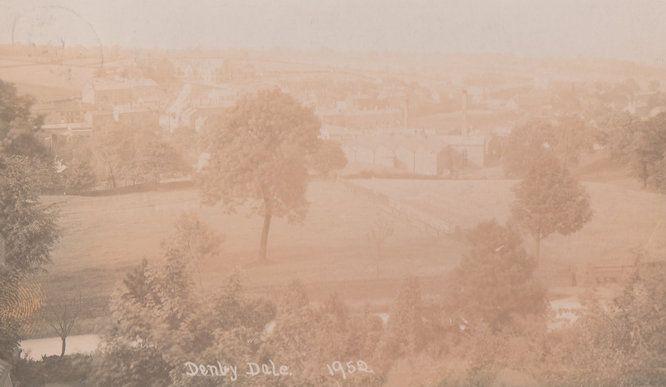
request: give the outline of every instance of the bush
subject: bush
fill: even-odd
[[[95,188],[97,178],[89,161],[86,160],[72,159],[65,170],[60,175],[61,190],[68,194],[74,194],[89,191]]]
[[[45,356],[40,360],[36,361],[23,358],[19,360],[12,370],[12,379],[21,385],[34,387],[43,386],[47,383],[83,383],[88,377],[92,368],[92,355],[75,354],[62,357],[56,356]]]

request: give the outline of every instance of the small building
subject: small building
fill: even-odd
[[[411,128],[378,128],[356,129],[332,125],[323,125],[320,131],[320,138],[333,140],[339,143],[349,162],[354,163],[357,167],[384,170],[390,170],[397,173],[432,176],[442,176],[449,175],[452,169],[458,169],[472,167],[484,167],[487,142],[486,136],[478,135],[452,135],[442,134],[433,129]]]
[[[583,273],[585,281],[588,285],[615,284],[619,284],[624,283],[629,280],[630,277],[636,273],[636,267],[632,264],[626,264],[614,263],[616,264],[593,265],[589,265]]]
[[[392,145],[379,144],[374,148],[373,161],[375,165],[377,165],[389,168],[393,168],[395,165],[395,151]]]
[[[115,122],[118,122],[128,126],[139,127],[145,127],[155,129],[159,127],[159,114],[157,111],[149,109],[135,109],[117,106],[113,109],[113,118]]]
[[[320,117],[323,124],[327,125],[338,126],[361,129],[366,128],[397,128],[404,125],[404,111],[401,109],[388,109],[366,110],[349,109],[341,111],[338,108],[331,111],[325,111],[321,110],[316,112]]]
[[[82,103],[96,106],[101,109],[111,109],[113,106],[120,105],[130,104],[139,102],[145,105],[151,104],[158,104],[164,98],[164,94],[155,81],[148,79],[110,78],[94,78],[83,87],[81,99]]]
[[[57,124],[50,124],[41,126],[41,131],[49,136],[53,135],[66,136],[90,136],[92,129],[91,123],[85,121],[84,122],[80,122]]]
[[[443,149],[448,146],[460,153],[464,158],[466,160],[476,166],[483,166],[485,161],[486,143],[486,138],[483,136],[461,135],[446,135],[434,137],[434,141],[439,144],[439,148]]]
[[[69,99],[57,100],[43,102],[39,102],[32,106],[32,111],[36,114],[44,117],[44,124],[53,124],[74,123],[83,121],[85,112],[80,100],[76,98]]]
[[[85,117],[85,122],[87,123],[95,130],[109,126],[115,123],[116,121],[114,117],[113,111],[87,111]]]
[[[212,58],[194,57],[192,58],[180,58],[173,61],[174,65],[178,73],[185,79],[192,81],[202,81],[208,83],[217,83],[221,69],[228,67],[227,62],[230,62],[223,58]]]
[[[182,127],[189,127],[199,131],[211,115],[219,114],[234,104],[238,97],[238,93],[230,88],[221,86],[213,86],[189,83],[183,85],[173,101],[169,103],[167,107],[159,117],[159,126],[164,130],[168,132],[172,132]]]

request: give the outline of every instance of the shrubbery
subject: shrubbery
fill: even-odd
[[[62,357],[56,356],[45,356],[41,360],[37,361],[25,359],[20,359],[14,366],[12,370],[12,379],[20,382],[22,386],[38,387],[46,385],[48,383],[82,383],[86,381],[91,373],[93,357],[91,355],[75,354]]]
[[[482,223],[468,233],[470,248],[458,266],[440,287],[440,298],[425,297],[417,280],[405,280],[391,306],[387,323],[366,309],[353,311],[334,295],[322,302],[310,302],[304,286],[296,281],[271,297],[252,296],[245,291],[237,274],[222,281],[219,290],[202,298],[197,277],[200,258],[217,259],[221,239],[193,215],[180,218],[175,233],[164,245],[165,264],[156,267],[144,262],[129,274],[112,298],[112,324],[93,360],[87,356],[47,358],[40,362],[20,361],[15,370],[16,380],[38,386],[45,381],[72,382],[83,380],[90,386],[214,386],[231,380],[188,375],[187,362],[214,364],[218,361],[238,366],[239,385],[327,386],[432,385],[664,385],[666,360],[664,315],[666,295],[666,265],[642,264],[622,295],[606,308],[592,303],[574,324],[557,331],[547,330],[548,314],[545,292],[533,275],[537,263],[521,246],[520,237],[514,230],[491,221]],[[289,365],[290,376],[259,375],[247,378],[245,365],[249,362],[268,363]],[[337,361],[346,366],[362,360],[373,372],[330,373],[326,365]]]

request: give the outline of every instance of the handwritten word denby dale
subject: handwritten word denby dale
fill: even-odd
[[[188,376],[229,377],[232,382],[238,380],[238,367],[235,365],[224,364],[219,361],[215,364],[197,364],[189,361],[185,363],[187,377]],[[276,377],[283,376],[291,376],[288,366],[284,365],[277,366],[272,360],[268,360],[268,363],[261,363],[250,362],[246,363],[246,370],[245,375],[252,377],[260,375],[272,376]]]

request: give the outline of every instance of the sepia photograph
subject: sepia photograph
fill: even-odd
[[[0,387],[158,387],[271,386],[389,387],[666,386],[666,1],[653,0],[0,0]]]

